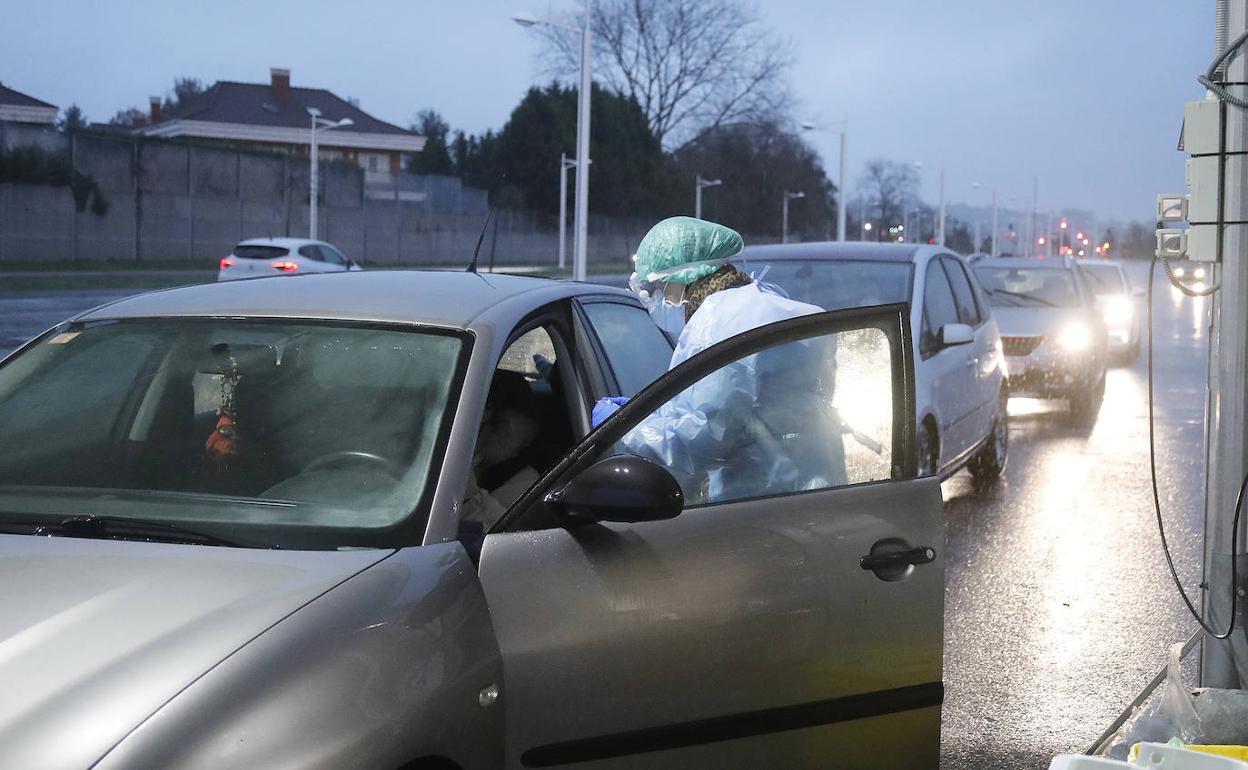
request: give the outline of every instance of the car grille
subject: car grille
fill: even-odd
[[[1043,338],[1036,336],[1002,336],[1002,342],[1004,351],[1007,356],[1016,357],[1026,356],[1032,353],[1039,345]]]

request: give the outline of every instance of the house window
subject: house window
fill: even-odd
[[[371,172],[378,172],[378,159],[376,155],[369,155],[368,160],[368,170]]]

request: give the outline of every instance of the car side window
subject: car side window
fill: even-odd
[[[932,260],[928,265],[925,276],[921,349],[921,353],[926,357],[934,354],[939,351],[939,331],[947,324],[959,323],[957,308],[947,277],[938,260]]]
[[[631,454],[648,459],[667,469],[680,485],[688,507],[819,490],[889,479],[893,470],[893,345],[886,331],[870,326],[780,344],[733,361],[708,374],[645,417],[610,449],[608,454]]]
[[[302,257],[316,261],[322,261],[322,259],[318,248],[314,245],[309,244],[302,246],[298,249],[298,254]]]
[[[974,327],[979,325],[983,319],[974,292],[961,264],[953,259],[942,258],[940,261],[944,268],[953,291],[959,322]]]
[[[601,344],[622,396],[631,397],[669,369],[673,349],[671,343],[654,322],[647,311],[641,308],[616,302],[590,302],[582,306],[591,325]]]
[[[323,261],[334,265],[345,266],[347,261],[345,257],[333,247],[325,245],[319,245],[319,250]]]

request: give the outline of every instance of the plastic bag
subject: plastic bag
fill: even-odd
[[[1160,691],[1139,707],[1108,744],[1104,755],[1114,759],[1127,760],[1132,745],[1142,742],[1164,743],[1176,738],[1186,744],[1248,745],[1248,691],[1209,688],[1189,690],[1182,680],[1180,662],[1182,645],[1174,645],[1171,650],[1166,679]]]

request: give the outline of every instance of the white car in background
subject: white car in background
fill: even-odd
[[[1009,436],[1005,361],[997,326],[987,299],[965,259],[939,247],[915,244],[822,242],[746,248],[741,257],[746,271],[767,268],[762,280],[780,286],[794,299],[832,310],[899,303],[909,306],[915,377],[915,417],[919,475],[950,476],[965,465],[979,483],[1000,477],[1006,465]],[[854,415],[843,415],[851,425]]]
[[[1110,357],[1119,365],[1130,365],[1138,356],[1141,344],[1143,315],[1138,298],[1144,294],[1142,288],[1133,288],[1120,263],[1104,260],[1083,260],[1078,263],[1104,319],[1107,330],[1107,349]]]
[[[242,241],[234,247],[230,255],[221,259],[217,281],[287,274],[341,272],[361,269],[358,263],[350,259],[334,246],[324,241],[294,238],[255,238]]]

